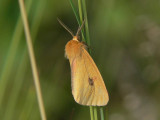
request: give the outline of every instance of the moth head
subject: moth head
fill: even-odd
[[[80,36],[79,35],[84,25],[85,21],[85,18],[84,20],[81,25],[81,27],[80,25],[77,31],[76,35],[74,35],[72,31],[59,19],[57,17],[58,22],[72,35],[73,39],[74,40],[78,41],[77,40],[79,41],[80,40]]]
[[[74,36],[73,39],[73,40],[78,41],[80,40],[78,36]]]

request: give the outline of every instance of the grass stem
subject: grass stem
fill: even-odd
[[[86,35],[85,33],[86,36],[84,41],[86,42],[89,47],[90,45],[90,39],[89,34],[88,23],[87,14],[85,2],[84,0],[78,0],[79,13],[81,24],[82,22],[85,18],[85,29]],[[95,112],[93,112],[93,108],[95,107],[90,106],[90,116],[91,120],[95,120],[93,119],[97,120],[94,118],[98,118],[94,116],[93,113],[95,114]],[[83,30],[82,28],[82,34],[83,32],[84,28]],[[92,52],[90,51],[89,51],[90,53]],[[84,19],[83,17],[84,14]]]
[[[95,105],[94,110],[94,119],[97,120],[98,120],[97,113],[97,107]]]
[[[78,0],[79,15],[81,17],[76,17],[78,16],[74,6],[72,0],[70,0],[70,3],[74,12],[75,15],[78,22],[78,23],[82,23],[82,22],[85,18],[85,34],[86,38],[85,36],[85,41],[88,46],[90,46],[90,41],[89,30],[88,23],[87,12],[85,0]],[[98,120],[97,115],[97,107],[94,107],[90,106],[90,114],[91,120]],[[82,30],[82,40],[83,38],[83,28]],[[90,53],[91,53],[90,49],[89,52]]]
[[[93,108],[94,107],[90,106],[90,114],[91,120],[94,120],[93,112]]]
[[[88,20],[87,14],[86,3],[85,4],[86,0],[82,0],[82,7],[85,21],[85,25],[86,39],[87,45],[90,46],[90,38],[89,33]],[[90,53],[92,52],[90,51],[89,51]]]
[[[74,14],[79,25],[80,26],[81,25],[79,17],[75,7],[72,1],[73,0],[69,0],[70,2],[70,4],[74,13]]]
[[[78,0],[78,3],[79,13],[81,24],[83,20],[82,8],[81,1],[82,0]]]
[[[39,79],[38,73],[36,65],[36,63],[33,50],[32,42],[30,33],[28,24],[26,12],[24,4],[24,1],[23,0],[19,0],[19,4],[22,17],[24,28],[24,29],[26,36],[27,45],[30,59],[32,70],[34,81],[37,95],[39,107],[42,120],[46,120],[46,116],[44,107],[43,102],[41,91]]]
[[[80,22],[82,25],[83,19],[84,21],[82,8],[81,0],[78,0],[78,6],[80,19]],[[84,28],[82,28],[81,31],[82,37],[82,41],[86,42],[86,41],[85,37],[83,33],[84,33]]]
[[[104,119],[103,107],[100,107],[100,112],[101,120],[105,120]]]
[[[79,25],[80,27],[83,19],[84,18],[82,18],[81,22],[79,16],[75,7],[72,1],[73,0],[69,0],[73,11]],[[84,34],[84,32],[83,27],[81,31],[82,37],[82,41],[86,42]],[[80,10],[82,14],[82,8],[81,11],[79,8],[79,12]]]
[[[20,63],[18,67],[17,68],[17,74],[15,76],[15,80],[13,81],[13,85],[12,85],[13,87],[8,98],[9,98],[7,105],[6,106],[5,105],[6,109],[4,113],[4,117],[3,120],[9,120],[14,117],[14,114],[17,102],[18,102],[18,94],[19,96],[21,89],[22,91],[22,87],[25,81],[24,80],[28,64],[28,56],[26,47],[25,45],[24,52],[22,54],[22,58],[20,59]],[[42,16],[42,14],[44,6],[44,2],[41,0],[40,0],[35,8],[35,11],[34,16],[32,20],[32,24],[31,27],[33,43],[34,43],[40,23]],[[28,4],[27,2],[26,4],[27,10],[29,9]],[[29,6],[31,6],[32,2],[29,2]],[[29,107],[29,103],[28,101],[28,105]],[[28,0],[31,1],[33,0]],[[19,21],[20,17],[18,20]],[[22,29],[22,24],[21,27]],[[21,110],[23,111],[22,108]]]

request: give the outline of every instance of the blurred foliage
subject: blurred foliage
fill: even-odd
[[[92,56],[101,72],[109,92],[110,98],[109,104],[105,107],[104,113],[109,120],[160,120],[160,93],[159,95],[160,87],[160,18],[159,12],[160,10],[160,0],[118,0],[101,0],[97,1],[93,1],[87,1],[88,18],[89,24],[91,42]],[[31,0],[27,0],[30,26],[33,40],[34,38],[34,47],[44,101],[48,120],[76,120],[89,119],[89,108],[75,103],[71,93],[70,70],[68,60],[64,58],[64,50],[65,44],[73,37],[61,27],[57,21],[57,16],[68,26],[74,31],[76,32],[78,25],[68,0],[53,0],[55,1],[43,0],[35,1]],[[19,21],[19,10],[18,1],[14,0],[0,0],[0,119],[5,120],[39,120],[40,118],[31,69],[27,51],[26,48],[26,43],[22,26],[21,21]],[[73,1],[76,5],[77,5],[77,1]]]

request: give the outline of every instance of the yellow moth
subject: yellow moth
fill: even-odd
[[[89,54],[86,49],[87,48],[86,45],[79,41],[78,36],[79,32],[80,32],[83,25],[84,25],[84,20],[81,27],[79,27],[79,28],[76,35],[74,36],[72,32],[58,19],[58,20],[63,27],[73,36],[73,39],[68,42],[65,47],[65,54],[69,61],[71,69],[71,79],[72,93],[75,101],[80,104],[82,105],[93,106],[103,106],[107,104],[109,100],[109,96],[102,77],[95,63],[92,58]]]

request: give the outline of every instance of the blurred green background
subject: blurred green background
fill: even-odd
[[[88,15],[89,28],[90,32],[92,56],[96,63],[103,77],[110,96],[110,100],[108,105],[104,107],[105,120],[160,120],[160,36],[160,0],[98,0],[86,0]],[[34,50],[40,78],[42,92],[47,116],[48,120],[89,120],[90,118],[89,107],[82,106],[75,103],[71,93],[71,83],[69,63],[67,59],[64,58],[64,49],[65,45],[72,37],[57,21],[57,16],[70,28],[75,32],[77,31],[78,25],[71,7],[68,0],[42,0],[36,1],[30,0],[26,0],[26,4],[29,16],[29,23],[34,45]],[[17,0],[0,0],[0,120],[41,120],[38,107],[33,78],[26,46],[26,42],[22,25],[19,15],[20,14],[18,2]],[[73,0],[74,4],[77,5],[77,1]]]

